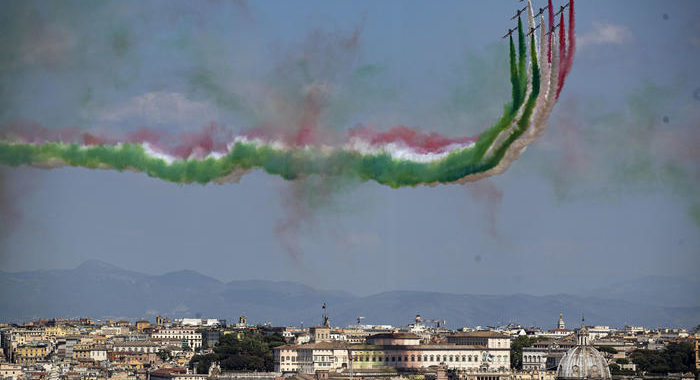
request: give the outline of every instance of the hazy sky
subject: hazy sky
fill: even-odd
[[[10,271],[73,267],[88,259],[102,260],[129,269],[155,274],[189,268],[225,281],[241,279],[295,280],[319,288],[339,288],[361,295],[392,289],[434,290],[455,293],[553,293],[582,291],[602,284],[655,274],[694,277],[700,265],[700,85],[700,4],[696,1],[627,1],[587,0],[576,3],[578,47],[574,66],[544,135],[504,174],[474,184],[394,189],[370,183],[314,178],[290,183],[258,171],[244,176],[238,185],[179,185],[152,179],[143,174],[69,168],[53,170],[0,167],[0,269]],[[325,127],[344,130],[365,122],[382,129],[401,124],[456,136],[477,134],[497,118],[509,96],[506,42],[501,39],[519,2],[509,1],[209,1],[128,1],[60,2],[2,1],[0,15],[0,126],[20,120],[37,122],[48,128],[78,127],[107,134],[149,127],[178,133],[198,130],[213,121],[238,131],[270,118],[282,119],[309,86],[321,83],[329,87],[323,118]]]

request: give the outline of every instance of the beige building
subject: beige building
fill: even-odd
[[[23,377],[23,374],[21,365],[17,364],[4,363],[0,363],[0,379],[18,379]]]
[[[145,341],[135,341],[131,342],[115,342],[113,345],[113,350],[116,352],[127,352],[150,353],[155,353],[159,350],[159,346],[157,343]]]
[[[463,334],[454,337],[454,341],[461,343],[435,344],[420,344],[420,337],[412,334],[380,334],[367,338],[367,344],[350,344],[343,342],[330,342],[324,341],[298,345],[286,345],[275,348],[275,371],[288,373],[292,372],[313,374],[320,370],[333,371],[352,368],[354,370],[375,370],[388,368],[417,370],[442,365],[449,369],[475,370],[508,370],[510,366],[510,339],[500,334],[485,334],[479,332]],[[466,342],[475,342],[484,344],[466,344]]]
[[[14,362],[19,364],[26,365],[37,363],[37,362],[46,360],[50,349],[48,343],[28,343],[19,346],[16,348],[14,356]]]
[[[189,345],[190,348],[194,350],[202,347],[202,334],[198,332],[193,328],[165,328],[159,330],[151,336],[155,339],[169,340],[173,340],[185,342]]]

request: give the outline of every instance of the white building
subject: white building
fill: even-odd
[[[201,326],[208,327],[213,327],[221,325],[221,322],[217,319],[212,319],[190,318],[184,318],[180,319],[175,319],[175,322],[180,324],[183,326],[197,327]]]
[[[132,342],[118,342],[114,343],[113,348],[114,352],[126,352],[149,353],[156,353],[159,349],[159,344],[152,342],[134,341]]]
[[[608,326],[591,326],[589,327],[588,328],[588,332],[591,340],[598,340],[606,337],[611,333],[612,329]]]
[[[202,334],[198,332],[193,328],[166,328],[158,331],[151,336],[155,339],[172,340],[186,342],[189,347],[194,350],[198,349],[202,347]]]
[[[475,338],[480,344],[475,345],[454,343],[446,344],[420,344],[420,337],[413,334],[402,333],[398,334],[380,334],[367,338],[368,344],[350,344],[343,342],[324,341],[301,345],[286,345],[275,348],[275,372],[295,372],[312,374],[319,370],[340,370],[352,366],[353,369],[376,369],[389,368],[412,369],[426,368],[443,364],[449,369],[493,370],[510,368],[510,339],[500,334],[485,336],[482,331],[475,336],[467,337],[462,334],[454,340],[466,341]]]

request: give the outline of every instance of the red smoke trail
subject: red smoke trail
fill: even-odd
[[[305,98],[304,105],[304,110],[301,118],[299,131],[298,131],[294,140],[294,144],[297,146],[304,146],[316,144],[318,140],[317,131],[317,127],[322,105],[322,90],[320,86],[315,86],[310,89]]]
[[[350,130],[349,138],[359,137],[373,145],[393,143],[401,143],[411,148],[416,152],[424,154],[431,153],[443,153],[451,144],[468,144],[476,141],[478,137],[451,138],[435,133],[431,133],[427,134],[420,131],[403,126],[396,126],[391,128],[388,132],[378,132],[366,127],[361,127]]]
[[[315,215],[304,202],[305,192],[304,184],[298,181],[294,181],[284,185],[290,189],[286,192],[282,192],[282,206],[286,210],[285,217],[277,222],[275,228],[276,235],[284,250],[288,253],[295,264],[299,264],[303,255],[303,250],[301,246],[300,237],[302,227],[306,225],[312,225],[315,221]]]
[[[494,238],[499,239],[500,235],[496,223],[496,219],[502,203],[503,197],[503,191],[491,182],[484,180],[467,184],[467,188],[474,199],[476,199],[482,207],[489,225],[489,234]]]
[[[558,85],[557,94],[557,99],[561,90],[564,77],[564,66],[566,62],[566,40],[565,31],[564,16],[563,11],[560,16],[559,33],[559,64]]]
[[[574,4],[574,0],[570,0],[569,20],[568,41],[569,42],[568,49],[566,57],[566,61],[564,78],[566,78],[570,72],[572,66],[576,47],[575,32],[575,19]],[[560,89],[563,85],[563,80],[560,85]]]
[[[48,142],[55,142],[74,143],[83,142],[79,128],[51,129],[47,129],[37,122],[21,120],[16,120],[4,124],[0,129],[2,133],[0,137],[11,140],[18,139],[23,142],[37,144],[42,144]]]
[[[553,9],[552,0],[548,0],[548,22],[549,20],[548,27],[548,52],[547,50],[548,58],[548,63],[551,63],[551,53],[552,39],[552,35],[551,33],[553,29],[554,23],[554,13]]]
[[[156,145],[160,144],[163,135],[161,132],[147,129],[148,128],[142,128],[138,130],[127,134],[126,141],[132,143],[147,143],[151,145]]]
[[[570,72],[573,62],[576,47],[575,40],[575,23],[574,0],[570,0],[569,5],[570,10],[569,10],[568,47],[565,57],[562,56],[560,72],[556,96],[558,98],[564,84],[566,78]],[[561,16],[560,37],[564,34],[563,12]],[[563,50],[563,47],[559,48]]]
[[[85,146],[108,145],[115,145],[119,142],[117,139],[107,136],[102,133],[98,134],[84,133],[82,135],[83,143]]]
[[[198,158],[203,158],[213,152],[223,153],[227,153],[227,143],[233,139],[232,132],[217,124],[212,122],[199,133],[184,133],[181,135],[182,143],[173,150],[174,155],[181,158],[187,158],[191,157]]]
[[[228,144],[235,138],[233,131],[222,125],[212,122],[205,126],[198,132],[186,132],[176,135],[163,131],[144,127],[121,136],[111,136],[103,132],[83,131],[77,128],[49,129],[35,122],[25,121],[13,121],[0,125],[0,139],[35,144],[57,142],[90,146],[101,145],[115,145],[121,143],[148,144],[150,148],[178,159],[196,158],[201,159],[212,153],[228,153]],[[407,147],[420,154],[441,153],[451,150],[451,145],[468,145],[478,140],[479,136],[461,137],[449,137],[433,132],[427,133],[417,129],[404,126],[395,126],[384,132],[377,131],[366,125],[348,130],[345,142],[358,138],[371,145],[383,145],[392,143]],[[236,135],[252,139],[259,139],[266,143],[277,141],[284,141],[291,145],[302,146],[323,143],[331,140],[331,136],[318,129],[318,125],[323,104],[322,96],[309,94],[300,121],[300,128],[294,135],[284,134],[278,131],[269,131],[262,127],[254,128],[240,132]]]

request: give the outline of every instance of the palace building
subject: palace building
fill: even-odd
[[[343,342],[322,340],[300,345],[286,345],[275,348],[275,372],[312,374],[319,370],[334,371],[346,369],[361,370],[371,370],[387,368],[421,370],[432,366],[445,365],[448,369],[463,370],[494,370],[510,368],[510,340],[508,336],[492,332],[477,331],[448,336],[448,343],[438,344],[422,344],[420,336],[410,333],[388,333],[378,334],[368,337],[365,344],[350,344]],[[317,337],[323,333],[311,335]]]

